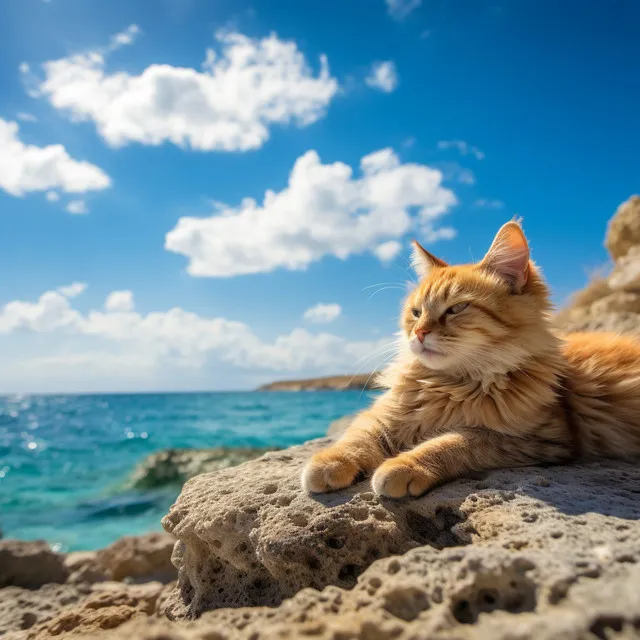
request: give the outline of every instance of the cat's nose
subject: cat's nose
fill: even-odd
[[[425,338],[431,331],[425,328],[419,328],[415,330],[415,333],[418,339],[421,343],[423,342]]]

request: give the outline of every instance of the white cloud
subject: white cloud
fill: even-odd
[[[69,213],[80,215],[88,213],[88,208],[86,207],[86,203],[82,200],[72,200],[67,204],[66,209]]]
[[[27,122],[37,122],[37,117],[32,114],[24,112],[18,112],[15,117],[19,120]]]
[[[140,32],[140,28],[136,24],[132,24],[123,31],[112,36],[109,49],[114,50],[122,46],[130,45],[134,42],[135,38]]]
[[[425,165],[410,163],[402,164],[392,149],[386,148],[363,157],[360,163],[361,177],[354,177],[352,168],[340,162],[323,165],[316,151],[309,151],[297,159],[290,174],[288,186],[279,192],[267,191],[261,205],[248,197],[239,206],[219,209],[209,218],[182,217],[166,237],[164,248],[189,257],[188,272],[194,276],[228,277],[243,274],[268,272],[278,268],[301,270],[325,256],[334,256],[341,259],[375,249],[382,242],[401,238],[422,221],[433,220],[447,212],[457,201],[454,192],[442,186],[442,172]]]
[[[122,290],[120,291],[114,291],[110,293],[105,302],[105,310],[113,312],[128,312],[133,311],[134,307],[133,293],[128,290]]]
[[[456,149],[462,156],[473,155],[478,160],[483,160],[485,156],[484,152],[467,142],[460,140],[444,140],[438,142],[438,149]]]
[[[281,40],[274,34],[261,39],[253,39],[241,34],[218,31],[215,36],[221,51],[208,50],[201,71],[190,67],[176,67],[166,64],[152,64],[137,75],[126,72],[107,72],[105,55],[111,49],[95,51],[47,62],[43,65],[44,79],[38,84],[38,92],[56,108],[69,113],[73,120],[94,121],[100,135],[113,147],[134,142],[155,146],[167,142],[192,149],[234,151],[260,148],[269,137],[271,126],[294,123],[304,127],[323,117],[329,104],[338,91],[338,83],[330,74],[326,57],[321,55],[319,72],[316,76],[295,43]],[[138,31],[130,29],[112,38],[111,48],[130,43]]]
[[[60,200],[60,196],[57,192],[53,191],[48,191],[45,195],[47,201],[50,202],[56,202]]]
[[[396,67],[394,61],[386,61],[382,62],[377,62],[372,65],[369,75],[365,79],[366,84],[371,87],[387,93],[393,92],[397,88],[398,82],[398,77]]]
[[[401,20],[407,17],[407,16],[421,5],[422,0],[385,0],[387,6],[388,12],[394,19]]]
[[[376,247],[373,252],[382,262],[387,263],[391,262],[400,252],[402,249],[402,245],[400,242],[392,240],[381,244]]]
[[[499,200],[485,199],[478,199],[474,202],[474,206],[478,208],[493,209],[501,209],[505,207],[505,203]]]
[[[21,196],[30,191],[44,191],[55,188],[72,193],[80,193],[92,190],[101,190],[110,186],[110,178],[98,167],[85,161],[79,161],[72,159],[62,145],[51,145],[44,147],[24,144],[18,137],[19,129],[18,124],[0,119],[0,188],[15,196]]]
[[[22,62],[19,66],[19,71],[24,74],[24,73],[28,73],[30,70],[30,66],[28,63],[24,62]]]
[[[420,233],[420,241],[425,244],[433,244],[442,240],[451,240],[456,237],[457,231],[451,227],[434,228],[432,225],[428,224],[421,228]]]
[[[322,323],[329,323],[336,319],[341,315],[342,309],[340,305],[335,303],[328,304],[322,303],[318,303],[318,304],[306,310],[303,316],[304,319],[310,322],[319,324]]]
[[[25,377],[25,385],[30,384],[27,375],[40,374],[44,366],[50,372],[49,387],[52,381],[67,379],[79,371],[86,376],[95,376],[96,383],[81,385],[96,388],[108,373],[113,382],[130,375],[134,369],[143,376],[138,381],[148,380],[149,372],[172,371],[174,381],[189,372],[207,372],[214,364],[223,365],[227,376],[234,370],[273,372],[307,372],[311,374],[356,370],[363,359],[376,354],[391,339],[353,342],[327,332],[313,333],[299,327],[270,341],[262,341],[247,324],[222,318],[208,318],[177,308],[143,314],[122,308],[103,311],[93,310],[83,314],[72,307],[68,298],[58,291],[48,291],[35,302],[15,301],[6,304],[0,311],[0,334],[11,335],[14,341],[19,332],[23,337],[31,333],[52,334],[54,348],[51,353],[45,353],[39,348],[37,358],[19,359],[11,367],[12,377],[19,370]],[[0,380],[6,386],[12,378],[7,377]],[[366,361],[365,365],[372,366],[376,363]]]
[[[75,282],[70,285],[60,287],[56,290],[65,297],[68,298],[73,298],[81,294],[85,291],[87,287],[86,283]]]

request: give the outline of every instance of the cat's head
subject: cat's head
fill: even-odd
[[[414,243],[413,263],[420,280],[416,287],[407,297],[401,317],[401,324],[410,352],[431,370],[479,376],[505,372],[518,367],[532,353],[546,349],[550,303],[547,289],[530,258],[529,246],[519,222],[511,221],[500,229],[486,255],[479,263],[451,266],[429,253],[418,242]]]

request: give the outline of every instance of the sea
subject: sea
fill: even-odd
[[[357,391],[320,391],[316,392],[261,392],[105,395],[11,396],[0,398],[0,529],[4,537],[27,540],[44,539],[56,550],[69,551],[103,548],[122,536],[161,530],[160,521],[177,496],[180,487],[165,487],[157,490],[137,491],[126,487],[133,470],[149,454],[166,448],[251,447],[286,447],[324,435],[331,421],[361,409],[370,404],[372,393]]]

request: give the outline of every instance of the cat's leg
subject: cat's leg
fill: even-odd
[[[542,462],[559,462],[571,456],[567,443],[540,439],[533,436],[515,437],[478,427],[455,431],[438,436],[424,442],[410,450],[388,459],[378,467],[372,479],[373,490],[379,495],[395,498],[421,495],[437,485],[463,476],[473,471],[481,471],[499,468],[530,465]]]
[[[307,464],[302,473],[302,484],[304,489],[310,492],[321,493],[344,488],[351,485],[360,474],[369,474],[382,463],[385,458],[396,453],[381,423],[369,410],[357,416],[341,439],[326,449],[315,454]]]

